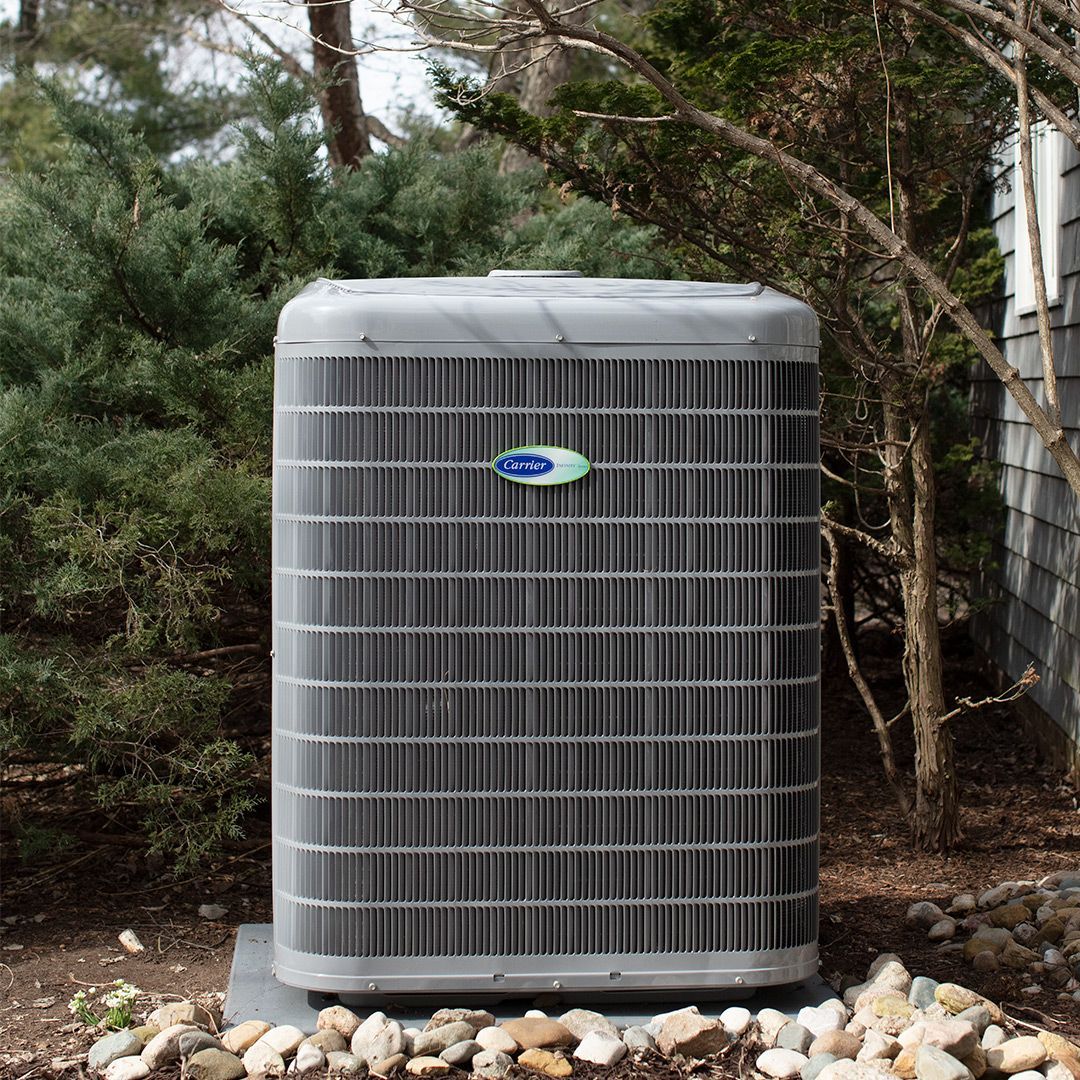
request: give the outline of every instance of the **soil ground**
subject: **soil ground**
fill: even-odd
[[[883,783],[876,742],[861,704],[845,675],[828,676],[823,690],[821,941],[823,975],[836,985],[844,975],[863,979],[867,965],[880,951],[898,952],[913,973],[961,982],[1002,1004],[1011,1017],[1080,1037],[1080,1003],[1060,1000],[1052,991],[1033,996],[1020,993],[1031,978],[1013,970],[983,976],[902,924],[906,908],[914,899],[947,902],[956,892],[976,892],[1006,880],[1037,878],[1056,870],[1080,868],[1080,821],[1074,789],[1043,763],[1008,706],[997,706],[960,719],[955,725],[965,841],[948,857],[912,852],[898,811]],[[82,839],[57,861],[19,862],[8,843],[3,852],[4,903],[0,939],[0,1076],[5,1080],[30,1080],[59,1072],[79,1076],[78,1060],[91,1041],[88,1033],[72,1030],[66,1003],[76,990],[125,978],[159,1000],[195,999],[220,1004],[227,982],[236,925],[271,920],[269,820],[265,813],[248,823],[248,849],[227,854],[214,865],[177,879],[123,835],[106,834],[107,825],[60,784],[8,785],[4,799],[23,819],[76,831]],[[902,695],[894,644],[880,641],[864,662],[886,706]],[[949,648],[949,685],[953,695],[986,695],[967,645],[958,641]],[[141,955],[128,956],[116,936],[130,927],[147,947]],[[909,767],[912,748],[903,724],[895,725],[901,763]],[[228,909],[221,921],[207,922],[196,911],[204,903],[217,903]],[[659,1080],[672,1070],[659,1066],[651,1070],[622,1067],[614,1080],[642,1071]]]

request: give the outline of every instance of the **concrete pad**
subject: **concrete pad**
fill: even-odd
[[[252,1019],[261,1019],[275,1025],[290,1024],[313,1033],[319,1010],[329,1005],[342,1003],[364,1017],[378,1008],[406,1026],[422,1026],[437,1008],[461,1004],[444,995],[431,997],[430,1002],[383,1003],[287,987],[272,975],[272,924],[243,924],[238,929],[224,1010],[225,1027]],[[464,1004],[482,1005],[494,1014],[497,1022],[519,1016],[528,1008],[541,1008],[554,1017],[574,1006],[596,1009],[620,1027],[648,1023],[654,1015],[695,1003],[704,1013],[719,1012],[735,998],[754,1013],[764,1008],[773,1008],[794,1018],[802,1007],[819,1005],[837,995],[818,975],[799,985],[761,990],[752,995],[719,993],[680,999],[658,994],[650,997],[612,995],[581,1000],[569,996],[554,1002],[549,994],[537,999],[519,998],[507,999],[494,1003],[469,1001]],[[715,1001],[715,1011],[708,1005]]]

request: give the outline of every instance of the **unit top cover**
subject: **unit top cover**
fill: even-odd
[[[325,342],[368,342],[372,348],[394,342],[488,343],[551,343],[572,349],[577,344],[787,345],[817,347],[818,323],[812,309],[798,300],[761,285],[659,280],[588,278],[560,272],[495,272],[487,277],[375,279],[348,281],[316,280],[285,306],[278,324],[279,345]]]

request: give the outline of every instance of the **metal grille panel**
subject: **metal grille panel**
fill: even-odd
[[[759,355],[623,358],[280,354],[277,361],[275,459],[275,936],[286,982],[345,990],[435,987],[545,989],[553,971],[569,986],[659,984],[650,971],[675,972],[671,986],[781,981],[812,970],[817,917],[818,755],[818,510],[816,349],[762,350]],[[586,480],[547,489],[506,483],[487,464],[500,450],[531,443],[572,447],[594,462]]]

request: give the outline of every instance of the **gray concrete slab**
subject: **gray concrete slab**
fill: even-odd
[[[313,1033],[319,1010],[340,1000],[335,996],[293,988],[280,983],[272,974],[272,924],[244,924],[239,926],[224,1011],[226,1026],[250,1019],[261,1019],[276,1025],[291,1024]],[[496,1002],[450,1001],[443,995],[426,1004],[390,1002],[374,1006],[367,1002],[352,1006],[362,1015],[377,1007],[407,1025],[422,1026],[437,1007],[460,1004],[486,1007],[500,1020],[520,1016],[527,1008],[540,1008],[555,1015],[574,1005],[599,1010],[620,1026],[649,1022],[653,1015],[691,1004],[699,1005],[703,1012],[718,1011],[735,1002],[734,998],[680,1000],[662,996],[633,1001],[613,995],[563,1003],[552,1000],[550,996],[536,999],[518,998]],[[736,1001],[755,1012],[767,1006],[793,1016],[804,1006],[816,1006],[837,995],[819,976],[796,986],[762,990]]]

